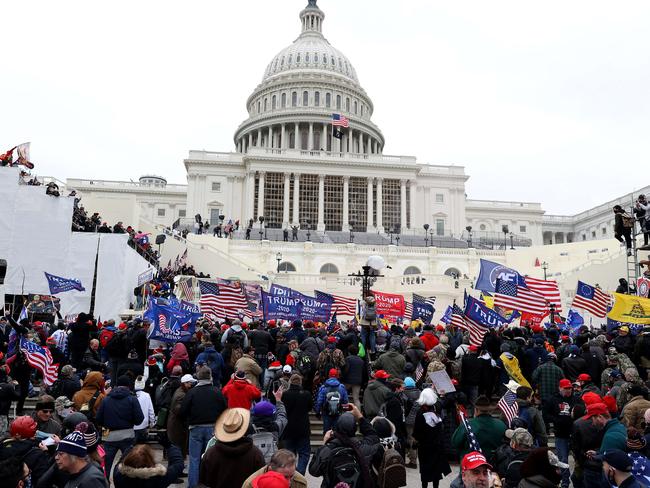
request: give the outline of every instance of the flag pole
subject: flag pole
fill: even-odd
[[[95,296],[96,292],[97,280],[98,261],[100,241],[100,237],[98,236],[96,253],[94,267],[93,282],[92,287],[90,304],[89,313],[92,317],[94,315],[95,303]]]

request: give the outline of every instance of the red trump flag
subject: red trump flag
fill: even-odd
[[[375,291],[372,291],[375,298],[375,305],[376,313],[379,315],[394,317],[400,317],[404,315],[405,309],[405,301],[403,296],[398,294],[392,294]]]

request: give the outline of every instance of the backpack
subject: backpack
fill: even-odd
[[[267,464],[268,464],[271,458],[277,451],[277,444],[272,433],[261,428],[258,428],[253,424],[254,432],[255,433],[250,436],[253,443],[262,453]]]
[[[377,479],[379,488],[397,488],[407,486],[407,477],[405,463],[403,458],[395,448],[389,448],[385,450],[379,469]]]
[[[330,387],[328,392],[326,393],[325,402],[325,413],[329,416],[338,416],[342,413],[341,393],[338,386],[336,387]]]
[[[362,468],[354,450],[350,447],[337,447],[332,450],[329,459],[329,464],[326,478],[328,486],[334,486],[340,482],[344,482],[348,484],[350,488],[359,488],[363,485],[362,472]]]
[[[518,424],[517,427],[521,427],[527,429],[529,433],[530,433],[534,440],[534,446],[537,447],[538,445],[538,440],[536,435],[533,430],[533,424],[531,415],[529,409],[534,407],[528,407],[524,408],[520,408],[517,416],[512,419],[511,427],[513,423]]]
[[[156,388],[154,392],[154,405],[159,408],[163,407],[167,407],[169,405],[162,405],[164,399],[163,397],[166,388],[169,381],[169,377],[164,377],[161,382]],[[168,399],[171,400],[171,398]]]
[[[300,353],[296,362],[296,367],[299,372],[303,377],[308,375],[312,370],[313,365],[312,358],[308,354],[304,353]]]
[[[325,354],[325,359],[319,370],[319,374],[322,379],[325,380],[328,378],[329,372],[332,369],[338,369],[334,362],[333,355],[335,351],[328,349]]]
[[[227,336],[226,343],[231,344],[236,347],[241,348],[244,344],[244,332],[240,330],[241,331],[235,331],[230,329]]]
[[[633,216],[632,218],[626,211],[622,215],[623,227],[628,228],[633,228],[635,220]]]
[[[79,412],[82,413],[91,421],[94,419],[94,407],[95,403],[101,392],[97,390],[94,395],[90,398],[88,402],[84,402],[80,407]]]
[[[368,321],[376,321],[377,316],[376,314],[376,310],[374,306],[366,306],[364,313],[364,317],[363,318]]]
[[[108,344],[115,334],[115,332],[116,331],[105,328],[103,328],[99,336],[99,340],[102,348],[106,348]]]

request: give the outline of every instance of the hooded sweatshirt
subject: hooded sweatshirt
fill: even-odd
[[[75,410],[80,411],[82,405],[90,401],[97,391],[101,391],[94,404],[93,410],[93,414],[97,414],[100,406],[105,397],[103,392],[104,380],[102,373],[97,371],[89,372],[84,380],[82,388],[74,394],[72,400],[75,406]]]
[[[242,485],[251,474],[265,465],[264,457],[259,449],[253,445],[252,439],[243,437],[236,441],[227,443],[220,442],[209,448],[205,453],[200,463],[199,482],[211,488],[229,488]]]
[[[226,398],[228,403],[228,408],[244,408],[249,410],[253,401],[262,397],[259,388],[245,380],[231,379],[222,390],[223,394]]]
[[[325,412],[321,412],[326,401],[327,393],[334,391],[338,389],[341,396],[340,401],[340,405],[348,403],[348,395],[345,386],[341,384],[337,378],[328,378],[323,385],[319,390],[315,407],[315,412],[325,414]]]

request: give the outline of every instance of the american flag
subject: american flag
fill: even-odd
[[[494,297],[494,305],[517,310],[535,315],[542,316],[546,314],[548,309],[548,302],[543,296],[513,282],[497,279]]]
[[[459,408],[458,413],[466,432],[469,447],[469,451],[473,451],[482,452],[482,451],[474,433],[473,432],[470,425],[463,412]]]
[[[46,386],[52,385],[58,377],[58,364],[54,364],[50,351],[46,348],[40,346],[21,337],[20,340],[20,349],[25,354],[28,364],[42,372],[43,377],[43,381]]]
[[[243,315],[245,317],[248,310],[248,302],[242,290],[240,282],[234,281],[223,281],[219,284],[199,280],[199,284],[201,295],[199,303],[201,312],[205,315],[211,315],[221,320],[228,318],[238,318]]]
[[[637,452],[627,454],[632,462],[632,468],[631,473],[641,486],[650,486],[650,461],[648,458]]]
[[[425,371],[423,366],[421,362],[418,362],[418,363],[415,370],[415,381],[418,382],[420,381],[423,376]]]
[[[562,308],[561,297],[559,287],[557,282],[552,280],[545,280],[528,277],[524,278],[526,286],[528,289],[543,296],[549,303],[555,305],[555,311],[558,315],[562,313]]]
[[[458,305],[454,304],[452,309],[451,324],[456,326],[463,330],[469,331],[470,337],[470,344],[480,348],[483,342],[483,338],[487,332],[487,327],[478,323],[466,316],[463,310]]]
[[[501,410],[507,420],[508,428],[512,421],[518,414],[518,405],[516,401],[516,394],[510,390],[507,390],[506,392],[497,403],[498,408]]]
[[[349,126],[349,120],[344,116],[340,114],[332,114],[332,126],[336,127],[337,126],[348,128]]]
[[[185,300],[190,301],[194,301],[195,297],[194,288],[192,285],[192,277],[186,279],[179,282],[179,286],[182,294]]]
[[[404,317],[408,319],[411,319],[413,315],[413,306],[411,302],[405,301],[405,312]]]
[[[179,264],[181,267],[185,265],[187,261],[188,252],[187,247],[184,252],[181,256],[179,262]]]
[[[329,294],[321,291],[315,290],[315,297],[319,300],[333,300],[332,309],[332,313],[336,312],[337,315],[356,316],[357,312],[357,298],[350,298]]]
[[[425,297],[414,293],[412,297],[413,297],[413,302],[419,304],[425,304],[430,305],[433,309],[435,306],[436,296],[431,296]]]
[[[572,303],[572,308],[576,308],[583,309],[590,312],[596,317],[603,318],[606,316],[608,306],[610,303],[610,296],[599,289],[582,282],[578,281],[576,294]]]

